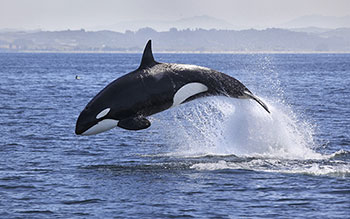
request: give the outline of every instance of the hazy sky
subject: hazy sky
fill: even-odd
[[[174,20],[187,17],[203,15],[207,15],[222,19],[239,26],[254,27],[270,27],[290,20],[300,16],[317,14],[328,16],[343,16],[350,15],[350,0],[170,0],[80,0],[0,0],[0,29],[5,28],[43,29],[48,30],[77,29],[83,28],[90,29],[93,27],[114,24],[122,21],[141,20]]]

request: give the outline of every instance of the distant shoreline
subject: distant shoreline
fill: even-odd
[[[81,30],[74,31],[70,30],[62,31],[41,31],[33,33],[23,32],[0,33],[0,52],[62,53],[141,53],[147,41],[152,38],[154,45],[154,50],[159,53],[177,53],[210,54],[215,53],[224,54],[271,53],[275,54],[284,53],[350,53],[350,28],[336,29],[320,33],[299,32],[283,29],[273,28],[262,30],[257,30],[253,29],[237,31],[233,30],[207,30],[201,29],[189,30],[178,30],[174,28],[163,32],[158,32],[150,28],[143,28],[135,32],[129,31],[122,33],[110,31],[97,31],[97,32]]]

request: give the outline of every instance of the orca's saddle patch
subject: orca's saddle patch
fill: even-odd
[[[145,117],[139,116],[141,117],[131,117],[124,119],[123,119],[118,122],[118,126],[124,129],[129,130],[140,130],[145,129],[151,126],[151,122],[147,119]]]

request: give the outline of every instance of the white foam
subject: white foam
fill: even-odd
[[[329,165],[325,165],[318,163],[312,163],[312,164],[305,166],[296,166],[290,169],[280,170],[279,171],[279,172],[288,173],[305,174],[314,175],[323,175],[338,176],[342,176],[349,175],[350,173],[350,164],[341,164]],[[272,172],[276,172],[278,171],[274,171]]]
[[[292,174],[300,174],[315,175],[320,176],[322,175],[342,177],[350,175],[350,163],[339,161],[333,161],[326,164],[318,161],[320,160],[315,160],[304,163],[299,161],[284,160],[274,159],[255,159],[244,162],[230,162],[223,160],[217,162],[207,163],[201,163],[193,164],[190,168],[202,171],[225,170],[223,169],[235,170],[240,169],[257,171],[268,172],[274,172]]]

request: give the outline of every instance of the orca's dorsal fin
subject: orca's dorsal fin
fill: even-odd
[[[144,68],[148,68],[153,66],[159,63],[154,60],[154,58],[152,52],[151,40],[149,40],[146,45],[144,50],[141,62],[139,69]]]

